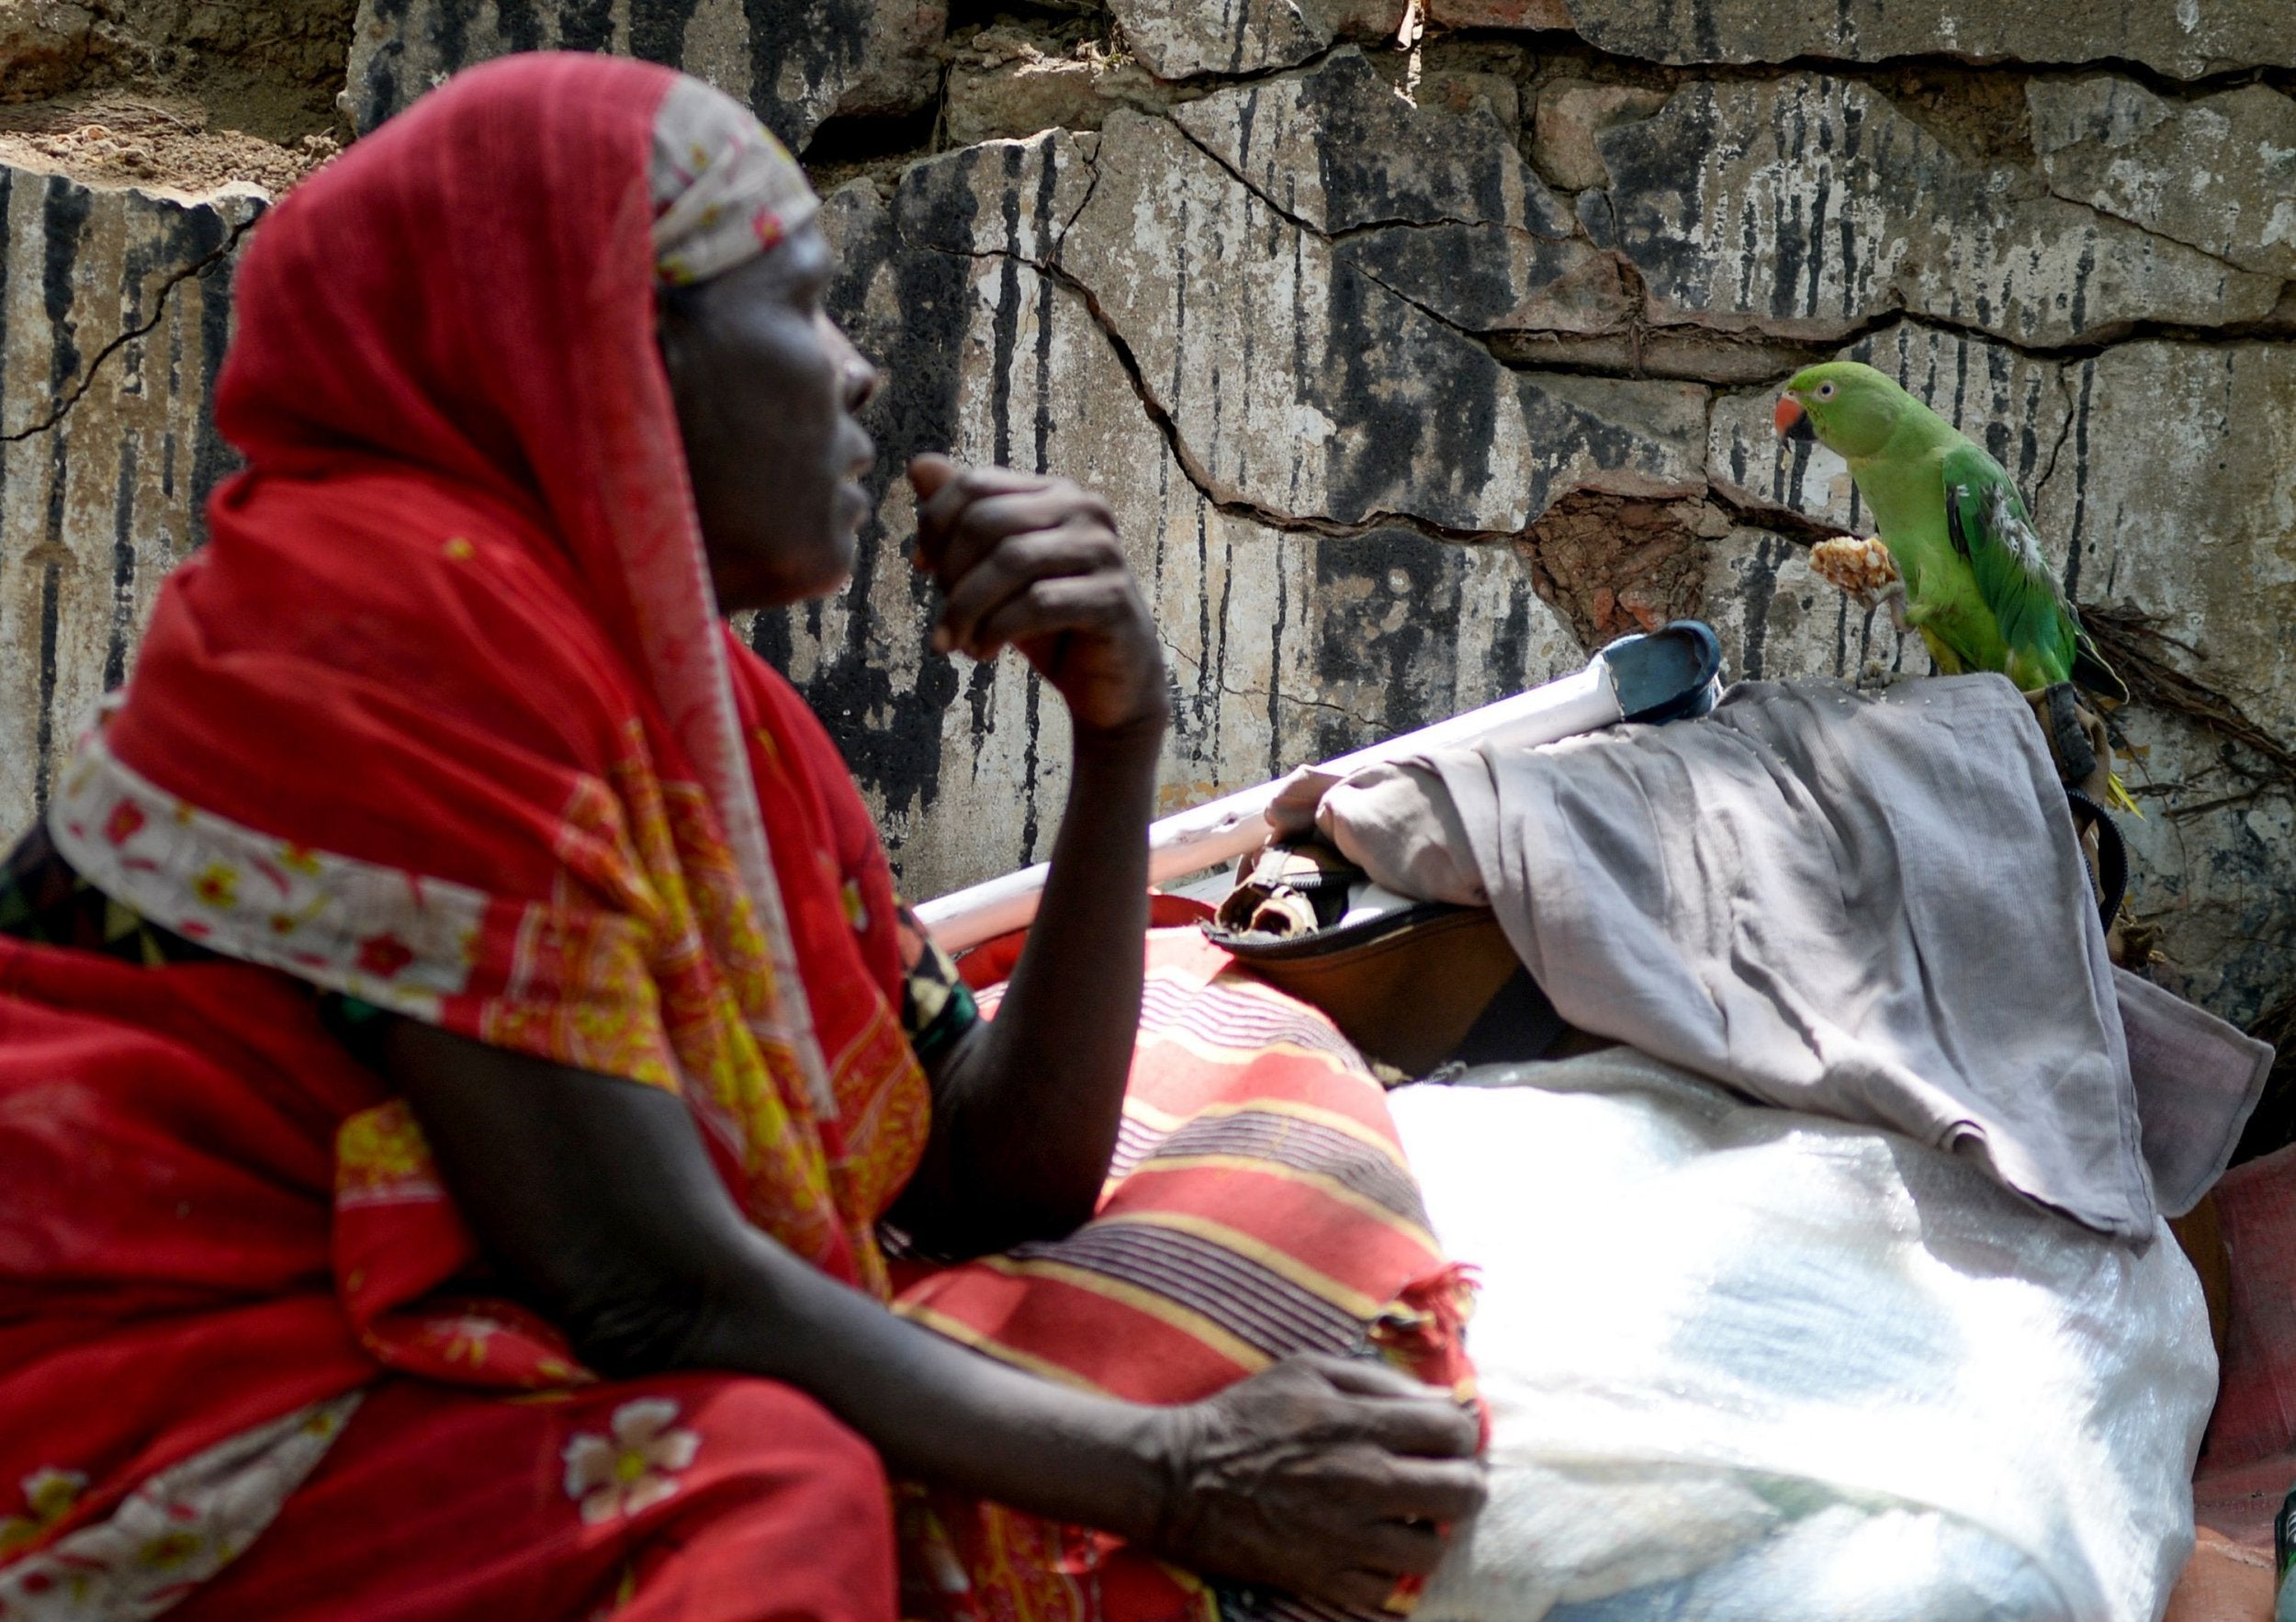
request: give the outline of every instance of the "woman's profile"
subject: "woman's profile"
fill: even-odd
[[[1146,827],[1167,702],[1157,638],[1102,501],[1063,479],[917,461],[917,558],[943,591],[940,649],[1026,658],[1068,704],[1075,740],[1070,797],[1040,918],[987,1012],[902,906],[863,800],[797,692],[732,636],[726,615],[826,594],[847,578],[872,446],[857,421],[875,377],[821,309],[831,258],[797,164],[736,102],[666,70],[605,58],[537,55],[463,74],[318,174],[261,223],[244,259],[218,422],[246,461],[212,504],[209,545],[169,580],[129,687],[84,738],[0,883],[0,1616],[352,1617],[1212,1616],[1225,1579],[1369,1611],[1428,1570],[1482,1492],[1449,1288],[1368,1072],[1307,1013],[1226,981],[1209,946],[1167,941],[1143,974]]]

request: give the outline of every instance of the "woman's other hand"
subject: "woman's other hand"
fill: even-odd
[[[1160,1414],[1171,1484],[1161,1528],[1154,1540],[1157,1552],[1192,1568],[1273,1584],[1300,1594],[1367,1609],[1380,1608],[1400,1577],[1432,1572],[1443,1552],[1448,1527],[1479,1509],[1485,1494],[1477,1419],[1446,1394],[1379,1364],[1324,1356],[1294,1357],[1207,1400]]]
[[[965,467],[939,454],[913,457],[907,470],[918,500],[917,567],[933,571],[944,597],[934,645],[986,661],[1009,643],[1064,696],[1078,733],[1160,735],[1169,710],[1164,664],[1152,617],[1121,551],[1112,513],[1103,498],[1065,479],[989,467]]]

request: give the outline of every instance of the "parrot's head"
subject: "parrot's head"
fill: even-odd
[[[1774,422],[1782,436],[1815,440],[1845,457],[1864,457],[1879,452],[1889,438],[1910,398],[1896,382],[1872,367],[1857,362],[1836,361],[1807,367],[1791,377],[1774,410]]]

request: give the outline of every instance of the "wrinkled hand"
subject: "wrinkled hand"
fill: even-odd
[[[940,455],[913,457],[907,471],[918,499],[917,568],[932,570],[945,597],[934,645],[986,661],[1009,643],[1064,696],[1078,732],[1161,734],[1168,705],[1161,649],[1149,612],[1123,557],[1109,508],[1100,497],[1066,479],[996,467],[964,467]]]
[[[1196,1570],[1276,1585],[1300,1595],[1371,1610],[1383,1605],[1400,1576],[1430,1573],[1442,1555],[1447,1527],[1479,1508],[1485,1494],[1476,1419],[1445,1393],[1379,1364],[1323,1356],[1296,1357],[1199,1403],[1167,1411],[1171,1488],[1155,1551]]]

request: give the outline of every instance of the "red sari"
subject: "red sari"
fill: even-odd
[[[654,330],[645,152],[666,72],[611,59],[538,56],[478,70],[359,144],[272,211],[239,271],[239,332],[219,393],[219,422],[248,461],[212,503],[210,545],[167,582],[128,692],[58,776],[48,830],[73,869],[141,918],[219,955],[142,968],[59,947],[0,942],[0,1619],[65,1615],[890,1616],[895,1555],[885,1483],[872,1452],[802,1394],[760,1380],[693,1374],[603,1385],[488,1277],[409,1110],[322,1023],[316,988],[506,1047],[679,1094],[749,1220],[829,1275],[890,1299],[876,1225],[922,1153],[929,1097],[896,1017],[903,973],[888,868],[859,793],[805,705],[715,617]],[[1150,1033],[1104,1218],[1062,1245],[911,1278],[901,1309],[997,1357],[1142,1401],[1186,1401],[1304,1346],[1380,1346],[1435,1380],[1460,1380],[1451,1290],[1367,1072],[1317,1017],[1234,979],[1200,941],[1158,948],[1165,1037]],[[1110,1544],[945,1495],[911,1494],[904,1513],[919,1603],[952,1616],[1210,1616],[1209,1590]],[[1224,1297],[1179,1301],[1205,1254],[1251,1258]]]

